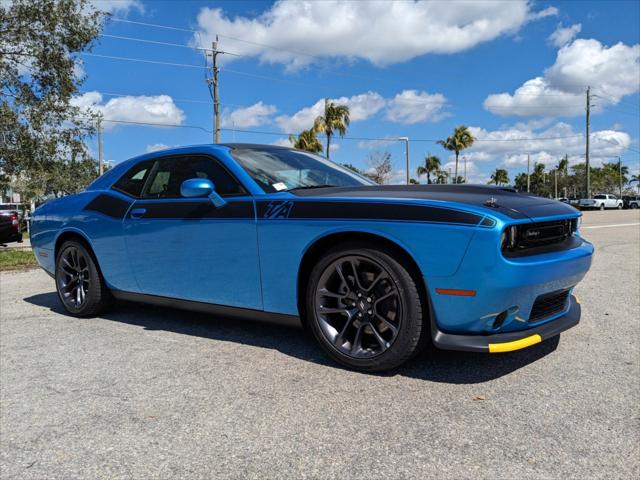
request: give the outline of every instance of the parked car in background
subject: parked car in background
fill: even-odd
[[[512,189],[474,185],[378,185],[348,169],[307,152],[269,145],[226,144],[177,148],[149,154],[118,164],[80,193],[48,202],[33,212],[30,237],[38,263],[55,279],[59,300],[70,315],[85,317],[101,314],[114,299],[126,299],[250,318],[306,324],[329,356],[352,369],[376,371],[398,367],[430,342],[443,349],[495,353],[521,349],[555,336],[578,323],[581,307],[571,293],[590,268],[593,248],[578,232],[580,212],[568,205],[545,198],[517,193]]]
[[[14,210],[0,210],[0,244],[15,242],[22,243],[22,229],[20,223],[20,219],[19,212]]]
[[[556,200],[561,202],[563,203],[570,204],[570,200],[567,198],[561,197],[563,198],[557,198]]]
[[[597,209],[601,210],[610,209],[623,209],[623,201],[619,199],[614,195],[608,194],[597,194],[591,199],[580,199],[579,206],[582,209]]]
[[[569,199],[569,203],[570,205],[576,207],[574,208],[579,208],[580,199],[576,197],[570,197]]]
[[[630,196],[626,195],[622,197],[623,204],[623,208],[627,209],[629,208],[638,208],[638,201],[640,201],[640,196]],[[635,207],[633,205],[631,204],[635,204]]]

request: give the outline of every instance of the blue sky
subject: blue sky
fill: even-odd
[[[410,137],[411,175],[427,153],[437,154],[448,169],[452,157],[432,141],[446,137],[458,124],[468,125],[479,140],[466,154],[469,182],[485,182],[496,167],[507,168],[511,177],[526,168],[526,157],[553,166],[566,152],[573,164],[584,160],[585,86],[593,87],[592,156],[596,164],[619,156],[636,173],[640,162],[639,128],[640,106],[640,1],[471,2],[293,2],[229,2],[124,0],[92,2],[113,15],[92,53],[99,56],[82,56],[86,78],[78,104],[102,111],[106,119],[179,125],[183,127],[145,126],[108,122],[104,137],[105,158],[117,162],[155,148],[211,142],[212,133],[190,126],[212,130],[212,105],[205,81],[205,61],[201,50],[139,41],[130,38],[180,45],[208,47],[218,33],[220,49],[242,56],[224,56],[219,79],[224,128],[273,134],[222,131],[223,142],[286,143],[287,135],[310,127],[324,96],[349,105],[352,112],[352,124],[345,139],[336,139],[332,159],[366,168],[369,153],[386,149],[392,154],[395,183],[404,179],[404,144],[393,140],[361,140]],[[103,56],[162,62],[158,64],[109,58]],[[153,27],[142,23],[161,25],[175,29]]]

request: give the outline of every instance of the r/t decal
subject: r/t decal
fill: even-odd
[[[262,218],[269,219],[285,219],[289,217],[291,213],[293,206],[293,201],[288,201],[280,202],[274,201],[269,203],[265,212]]]

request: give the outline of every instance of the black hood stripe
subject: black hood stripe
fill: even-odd
[[[473,213],[431,206],[386,203],[328,201],[259,201],[257,205],[257,213],[258,219],[334,219],[338,220],[409,221],[448,223],[468,225],[478,225],[484,217]]]

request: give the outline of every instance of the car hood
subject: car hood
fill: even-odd
[[[512,218],[517,219],[565,215],[575,215],[579,211],[571,206],[561,202],[528,194],[519,193],[512,189],[479,185],[375,185],[377,186],[332,187],[291,191],[295,195],[301,197],[334,198],[350,199],[355,198],[376,200],[385,199],[427,200],[457,203],[481,208],[489,212],[499,212]]]

